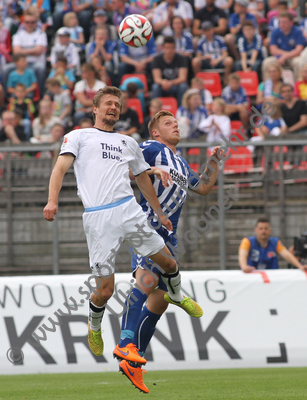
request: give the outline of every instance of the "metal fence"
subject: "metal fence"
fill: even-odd
[[[238,268],[237,252],[242,237],[253,234],[256,218],[265,215],[270,218],[274,236],[280,237],[287,246],[292,245],[294,237],[307,230],[307,137],[293,139],[273,140],[256,143],[252,154],[248,143],[233,142],[231,157],[225,163],[221,163],[217,183],[208,196],[204,197],[191,192],[183,209],[178,231],[182,246],[178,256],[183,269],[229,269]],[[0,147],[0,275],[64,273],[78,273],[88,271],[88,253],[81,218],[83,211],[82,205],[76,194],[76,185],[73,169],[69,170],[65,177],[59,200],[59,212],[55,222],[49,223],[43,219],[42,210],[47,201],[49,178],[58,147],[54,145],[26,145]],[[202,234],[195,240],[192,233],[186,232],[199,224],[200,217],[218,203],[218,199],[223,198],[231,187],[236,199],[226,212],[221,206],[217,214],[216,209],[211,212],[215,219],[212,223],[213,228],[210,232]],[[203,142],[189,142],[180,142],[180,151],[195,171],[208,160],[208,144]],[[117,263],[119,271],[129,271],[129,259]],[[139,196],[138,189],[133,185],[137,197]],[[287,266],[282,262],[281,267]]]

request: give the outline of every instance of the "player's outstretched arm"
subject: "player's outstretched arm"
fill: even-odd
[[[163,214],[162,215],[162,210],[158,199],[151,181],[146,171],[142,172],[142,173],[135,177],[136,182],[141,191],[146,199],[149,203],[152,208],[159,217],[161,221],[161,222],[168,230],[172,230],[172,224],[170,220]]]
[[[287,249],[283,249],[279,254],[287,261],[292,265],[304,271],[305,270],[307,270],[307,265],[302,265],[296,257]]]
[[[65,154],[58,157],[58,158],[51,175],[49,185],[49,193],[48,202],[44,209],[43,214],[44,212],[44,218],[49,221],[53,221],[54,217],[57,213],[58,209],[58,199],[59,193],[61,189],[64,176],[72,164],[74,160],[74,156],[71,154]]]
[[[249,252],[245,249],[241,248],[239,250],[239,265],[243,272],[248,273],[252,272],[257,268],[248,265],[247,263],[248,257]]]
[[[212,168],[206,167],[205,171],[200,175],[202,181],[197,187],[194,191],[199,194],[202,195],[207,195],[211,190],[216,182],[218,170],[218,165],[214,158],[218,160],[220,160],[227,155],[220,155],[219,152],[220,146],[218,146],[213,149],[209,158],[209,163]]]

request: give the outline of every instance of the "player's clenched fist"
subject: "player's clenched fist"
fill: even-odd
[[[45,207],[43,211],[44,217],[47,221],[52,221],[56,218],[54,218],[57,213],[58,209],[58,205],[55,203],[48,202],[48,203]]]

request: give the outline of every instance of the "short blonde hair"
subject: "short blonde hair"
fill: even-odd
[[[184,94],[182,100],[182,106],[187,109],[189,109],[189,101],[192,96],[196,95],[200,96],[200,93],[198,89],[194,88],[195,89],[191,88],[193,89],[188,89]]]
[[[152,131],[157,128],[160,119],[165,116],[169,116],[174,117],[174,116],[170,111],[162,110],[161,110],[153,116],[148,125],[148,129],[150,137],[152,140],[156,140],[155,139],[152,135]]]
[[[280,72],[281,77],[282,77],[283,69],[283,68],[280,64],[276,62],[271,62],[273,63],[269,63],[267,67],[267,71],[270,71],[268,70],[272,67],[276,69]]]
[[[77,14],[74,12],[69,12],[65,14],[63,18],[63,24],[64,26],[68,26],[69,20],[73,18],[77,18]]]

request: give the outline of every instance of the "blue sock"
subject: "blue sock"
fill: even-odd
[[[147,347],[155,331],[155,327],[161,316],[161,315],[153,313],[147,309],[146,305],[145,305],[139,318],[138,325],[135,330],[136,331],[134,342],[139,350],[141,356],[144,356]]]
[[[126,311],[122,317],[121,336],[119,344],[119,347],[125,347],[128,343],[133,343],[136,330],[136,327],[138,327],[138,321],[140,317],[143,305],[147,298],[147,295],[142,293],[141,291],[134,287],[130,293],[125,302],[126,307]],[[130,299],[130,304],[128,303]]]

